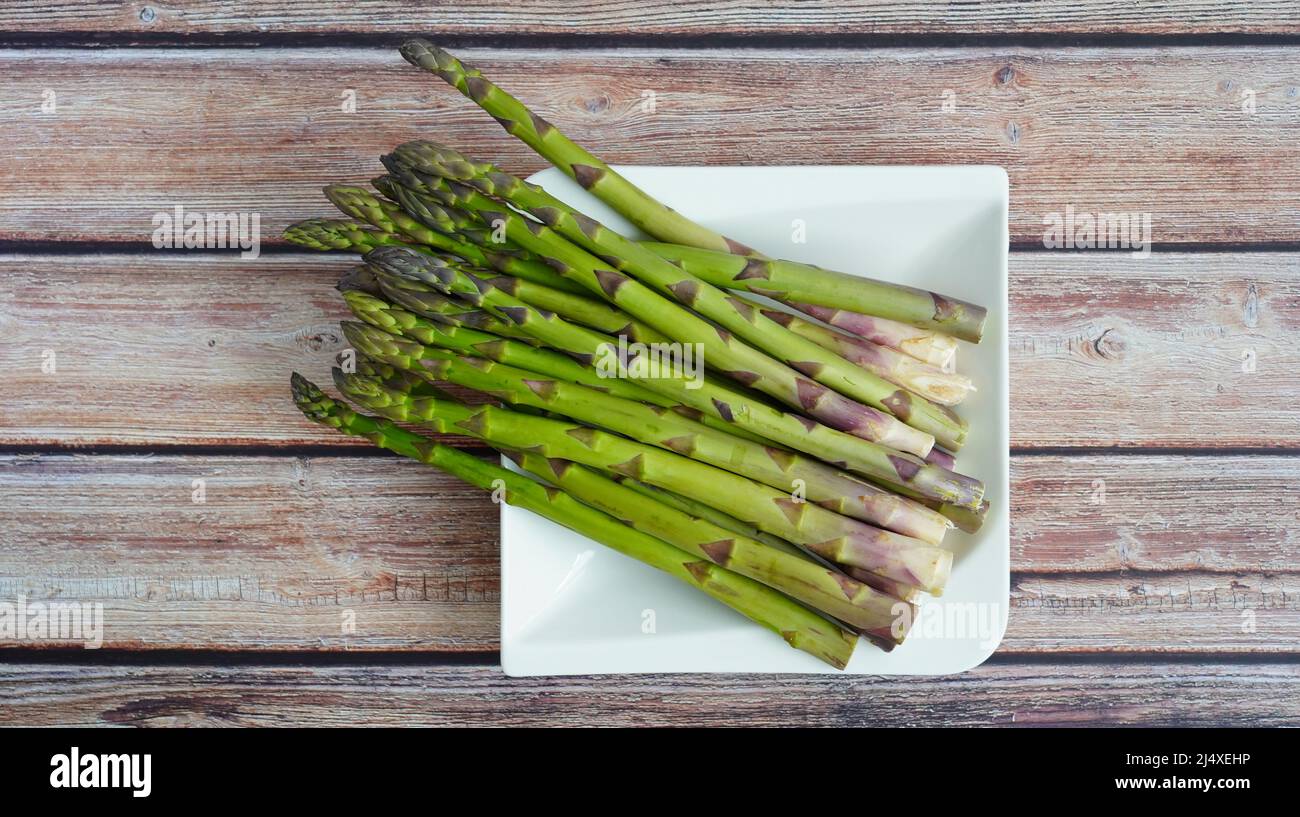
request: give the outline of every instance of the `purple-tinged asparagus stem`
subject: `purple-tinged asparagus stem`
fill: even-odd
[[[975,387],[969,378],[959,374],[946,372],[887,346],[879,345],[861,338],[849,335],[776,309],[762,309],[764,315],[795,333],[839,355],[850,362],[922,397],[943,405],[950,406],[960,403]]]
[[[501,452],[532,474],[565,491],[583,503],[616,517],[635,529],[668,542],[689,553],[785,593],[805,605],[879,637],[890,637],[895,624],[914,620],[914,608],[836,570],[813,563],[802,557],[771,547],[624,486],[597,471],[566,460],[549,459],[536,453],[502,448]],[[900,631],[893,640],[901,641],[905,633]]]
[[[923,591],[918,587],[902,583],[856,567],[842,567],[845,573],[860,582],[881,592],[908,602],[914,602]]]
[[[719,511],[704,503],[650,486],[616,473],[609,473],[610,477],[621,484],[652,497],[692,515],[706,519],[726,529],[750,538],[777,549],[796,554],[828,567],[833,567],[871,587],[905,601],[911,601],[919,596],[922,592],[919,588],[888,579],[877,574],[854,567],[835,566],[804,548],[764,532],[749,524]]]
[[[947,372],[955,360],[958,345],[955,338],[935,331],[917,328],[900,322],[845,310],[794,301],[781,300],[786,304],[830,325],[847,331],[879,345],[890,347]]]
[[[706,415],[696,420],[657,406],[562,377],[549,378],[523,368],[464,356],[466,351],[429,348],[408,338],[392,336],[374,326],[420,327],[409,314],[394,308],[384,310],[355,296],[348,302],[373,321],[371,329],[345,321],[342,330],[353,347],[386,364],[406,368],[496,397],[517,408],[523,406],[610,430],[641,442],[654,445],[788,492],[800,487],[807,500],[838,513],[859,519],[882,520],[887,528],[938,545],[951,524],[941,515],[912,503],[899,501],[896,496],[813,458],[732,434],[721,421],[705,424]],[[434,326],[423,334],[437,342]]]
[[[955,470],[955,458],[948,452],[936,447],[929,452],[925,458],[926,462],[930,463],[949,470]]]
[[[973,343],[979,343],[988,311],[981,306],[948,296],[910,286],[828,270],[810,264],[751,256],[745,257],[691,247],[650,242],[643,246],[717,286],[744,290],[780,299],[817,304],[893,319],[924,329],[939,331]]]
[[[673,452],[565,420],[520,413],[489,405],[471,406],[432,397],[417,397],[385,387],[382,383],[359,375],[348,375],[336,370],[336,384],[349,399],[390,419],[424,425],[442,433],[465,433],[496,446],[533,452],[549,458],[571,460],[593,468],[616,470],[675,493],[695,496],[774,535],[803,545],[832,562],[860,567],[937,594],[947,581],[952,565],[952,552],[844,517],[812,503],[795,500],[787,493]]]

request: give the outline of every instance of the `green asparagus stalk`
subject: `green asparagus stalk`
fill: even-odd
[[[803,556],[828,567],[834,567],[810,552],[784,540],[766,533],[751,525],[698,501],[651,486],[621,475],[606,474],[619,483],[693,516],[705,519],[726,530],[746,536],[770,547]],[[893,581],[859,568],[842,567],[844,573],[888,595],[909,602],[918,598],[921,592],[918,588]]]
[[[674,299],[747,342],[841,395],[895,417],[951,449],[959,449],[965,440],[966,424],[948,409],[908,392],[777,323],[756,308],[581,213],[540,188],[505,173],[490,164],[472,162],[451,149],[428,142],[406,142],[391,153],[394,161],[416,172],[445,179],[453,193],[463,184],[483,195],[499,199],[531,213],[565,239],[595,255],[622,274],[602,286],[607,298],[616,299],[610,288],[625,289],[630,282],[638,281],[662,297]],[[650,313],[638,314],[636,298],[629,298],[625,307],[630,313],[650,322]],[[699,337],[695,335],[674,335],[679,341]],[[662,328],[669,335],[675,334],[666,325]],[[923,456],[926,451],[911,451]]]
[[[650,243],[643,246],[717,286],[744,290],[778,299],[807,303],[879,316],[921,328],[942,332],[973,343],[979,343],[988,312],[983,307],[925,290],[824,269],[811,265],[752,256],[743,256],[678,245]]]
[[[394,288],[388,275],[381,281],[370,265],[363,265],[345,273],[335,288],[343,293],[346,301],[350,291],[366,293],[386,307],[388,303],[381,298],[390,297],[397,303],[410,303],[413,310],[443,325],[472,328],[481,332],[508,338],[534,346],[540,346],[541,342],[527,333],[520,331],[513,325],[467,303],[426,288],[409,292],[406,287]],[[380,325],[388,331],[397,331],[390,326]]]
[[[379,381],[336,370],[336,384],[349,399],[390,419],[418,423],[442,433],[458,433],[480,438],[494,446],[539,453],[545,457],[568,460],[599,469],[612,469],[677,493],[693,494],[732,515],[744,517],[763,530],[804,545],[830,561],[863,568],[934,593],[940,593],[952,566],[951,552],[866,525],[748,479],[677,454],[568,421],[523,414],[488,405],[468,406],[449,400],[413,396],[386,388]]]
[[[838,570],[831,563],[778,537],[773,536],[701,502],[647,485],[613,471],[604,475],[628,489],[641,493],[692,517],[705,520],[719,527],[790,555],[805,559],[832,571]],[[381,363],[363,355],[357,362],[357,373],[380,380],[388,388],[417,396],[438,396],[438,389],[429,382],[411,372]],[[875,589],[904,601],[915,601],[920,589],[892,581],[881,576],[856,568],[840,568],[845,574]],[[873,640],[888,646],[893,642],[879,637],[881,633],[874,633]],[[828,608],[818,608],[833,613]]]
[[[649,403],[678,411],[685,410],[675,401],[641,386],[633,380],[603,377],[596,370],[569,357],[546,349],[533,348],[506,337],[499,337],[461,325],[444,325],[426,320],[414,311],[409,312],[366,293],[345,291],[344,296],[353,313],[363,321],[385,332],[414,340],[416,344],[384,349],[390,355],[402,354],[402,366],[415,370],[427,351],[423,346],[432,346],[494,361],[530,372],[585,385],[624,399]],[[718,418],[684,409],[704,424],[729,434],[757,441],[762,439]],[[372,344],[383,339],[375,337]]]
[[[367,301],[381,305],[379,310],[386,310],[390,304],[381,298],[389,298],[396,304],[407,306],[413,312],[439,324],[428,331],[450,331],[452,327],[476,331],[482,336],[494,340],[506,338],[535,347],[541,346],[541,342],[507,322],[476,308],[435,292],[412,292],[392,286],[390,279],[386,276],[378,284],[377,291],[365,291],[370,297]],[[358,316],[389,332],[400,332],[401,328],[391,323],[391,318],[386,311],[378,311],[372,316]],[[350,305],[360,300],[358,295],[349,296],[349,290],[357,287],[346,287],[341,281],[338,287]]]
[[[456,352],[433,349],[364,325],[344,322],[344,333],[350,343],[369,357],[422,374],[431,381],[445,381],[488,394],[518,407],[524,406],[559,415],[617,432],[631,438],[735,473],[857,519],[883,518],[899,505],[887,493],[819,461],[739,437],[663,408],[609,394],[600,389],[479,358],[461,356]],[[940,521],[923,541],[940,540],[948,524]],[[891,528],[907,525],[890,518]]]
[[[480,220],[458,208],[441,206],[401,184],[396,178],[390,175],[372,180],[372,184],[382,187],[391,193],[389,197],[396,201],[407,213],[422,224],[455,240],[465,240],[490,253],[500,253],[510,258],[520,259],[534,265],[544,265],[544,261],[511,241],[498,231],[486,228]],[[571,291],[578,293],[586,291],[576,286]]]
[[[368,265],[363,264],[352,268],[343,274],[335,286],[335,290],[345,294],[350,291],[364,292],[376,297],[381,296],[382,292],[377,279]],[[452,304],[451,299],[446,299],[448,304]],[[448,306],[448,311],[452,308]]]
[[[408,244],[415,243],[442,253],[449,253],[477,266],[496,268],[513,276],[530,280],[557,289],[583,294],[585,290],[579,285],[562,277],[543,263],[520,257],[507,248],[490,250],[474,243],[469,237],[463,238],[432,229],[408,214],[398,205],[382,200],[363,188],[343,185],[330,185],[323,189],[327,197],[336,207],[349,216],[367,222],[378,230],[398,237]]]
[[[397,427],[387,420],[360,414],[325,396],[319,389],[296,373],[292,377],[293,398],[301,411],[311,420],[337,429],[345,434],[365,438],[379,446],[442,470],[480,489],[494,491],[503,486],[503,499],[509,504],[524,508],[666,573],[706,593],[759,624],[780,634],[789,645],[804,651],[837,668],[845,668],[855,646],[856,638],[804,607],[765,586],[634,529],[564,493],[466,453]]]
[[[913,621],[915,612],[904,602],[880,592],[835,570],[827,569],[798,556],[772,548],[707,521],[692,516],[621,485],[596,471],[566,460],[551,459],[526,451],[502,450],[525,470],[556,486],[577,499],[626,523],[635,529],[665,541],[689,553],[768,586],[879,639],[899,644],[906,632],[890,633],[894,621]]]
[[[363,293],[345,291],[344,296],[355,315],[372,326],[426,345],[484,358],[538,374],[588,386],[628,400],[639,401],[671,409],[719,431],[763,444],[779,462],[791,455],[736,424],[680,404],[670,391],[658,392],[643,387],[642,382],[601,376],[597,371],[566,356],[460,327],[449,327],[425,321],[418,316]],[[951,524],[943,515],[919,503],[856,479],[849,490],[821,503],[836,512],[933,544],[941,543]],[[425,356],[423,346],[397,343],[381,336],[369,336],[345,325],[345,332],[371,352],[409,370],[417,370]],[[714,384],[708,382],[705,387],[723,400],[735,400]]]
[[[699,344],[711,366],[736,381],[767,394],[836,428],[902,451],[924,455],[934,443],[933,436],[910,427],[887,412],[857,403],[805,376],[626,275],[610,269],[610,265],[574,245],[550,229],[532,222],[470,189],[461,187],[462,197],[457,199],[487,223],[504,227],[507,236],[533,253],[543,256],[562,274],[613,302],[629,314],[681,342]],[[399,165],[388,156],[390,170]],[[408,176],[397,176],[406,184]]]
[[[866,340],[850,336],[783,311],[760,307],[764,315],[795,333],[825,348],[888,381],[941,405],[950,406],[960,403],[975,388],[970,378],[960,374],[945,372],[889,347],[877,345]]]
[[[740,534],[770,547],[796,555],[829,568],[834,565],[815,554],[788,541],[772,535],[696,499],[673,493],[613,471],[604,471],[606,476],[623,486],[653,498],[660,502],[695,517],[706,520],[731,532]],[[426,390],[433,388],[428,382],[422,382]]]
[[[459,268],[474,278],[485,280],[497,289],[540,310],[553,312],[568,320],[615,336],[622,335],[636,342],[649,343],[665,343],[669,340],[658,331],[601,301],[543,285],[529,280],[484,270],[461,264]],[[456,259],[443,259],[452,262]]]
[[[951,522],[959,529],[967,533],[975,533],[981,528],[992,505],[988,500],[982,500],[977,507],[962,506],[929,498],[907,487],[893,484],[868,476],[867,479],[900,495],[905,498],[911,499],[939,513]]]
[[[355,370],[358,374],[380,381],[387,387],[416,397],[427,396],[439,396],[443,392],[427,380],[409,371],[360,355],[355,362]]]
[[[679,377],[650,377],[638,380],[641,385],[679,400],[682,404],[741,426],[744,430],[813,455],[832,464],[894,484],[914,487],[920,495],[975,508],[984,491],[980,481],[926,464],[923,460],[768,407],[709,379],[689,380]],[[485,304],[540,340],[588,363],[607,361],[614,345],[609,337],[569,323],[550,313],[543,313],[478,281],[472,281],[444,261],[434,259],[424,262],[419,255],[382,249],[367,256],[377,270],[430,283],[441,282],[452,292]]]
[[[381,246],[390,245],[405,246],[428,253],[428,248],[414,243],[409,239],[390,232],[376,229],[371,224],[349,219],[309,219],[294,224],[285,229],[282,237],[295,244],[317,250],[349,250],[362,254]]]
[[[696,223],[658,201],[626,179],[603,161],[572,141],[553,125],[535,114],[516,99],[485,78],[477,69],[466,66],[453,56],[422,39],[414,39],[401,46],[402,56],[413,65],[436,74],[492,115],[507,132],[519,139],[598,198],[604,201],[647,233],[663,240],[724,251],[751,254],[753,250]]]
[[[457,208],[430,205],[428,201],[400,183],[396,176],[386,175],[372,180],[372,185],[387,191],[385,195],[398,204],[411,216],[426,226],[453,238],[468,238],[483,249],[505,252],[511,256],[537,262],[541,260],[497,232],[487,228],[474,216]]]
[[[468,268],[476,277],[489,277],[500,289],[540,309],[554,312],[577,323],[615,335],[624,335],[638,342],[667,342],[667,338],[657,331],[599,300],[576,294],[577,285],[561,278],[562,289],[536,282],[544,279],[537,275],[518,277]],[[495,240],[492,231],[483,229],[478,221],[457,208],[444,207],[422,200],[414,192],[402,187],[390,175],[371,180],[377,188],[382,188],[390,198],[401,202],[404,209],[422,223],[453,238],[467,240],[490,254],[507,248],[509,259],[536,260],[531,254],[511,243]],[[513,264],[498,265],[507,270],[517,269]],[[335,238],[333,242],[337,247],[346,238]]]
[[[929,330],[921,329],[896,321],[841,309],[780,298],[781,302],[830,325],[858,336],[875,344],[892,348],[944,371],[950,371],[954,369],[958,343],[952,336]]]

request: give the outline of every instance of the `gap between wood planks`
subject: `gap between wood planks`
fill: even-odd
[[[314,33],[306,32],[205,32],[190,34],[171,32],[26,32],[0,31],[0,48],[209,48],[252,49],[265,47],[311,49],[316,48],[368,48],[393,46],[410,37],[436,37],[439,44],[451,48],[542,48],[555,50],[656,48],[664,51],[816,48],[829,50],[998,47],[1052,48],[1085,47],[1138,48],[1153,47],[1247,47],[1300,45],[1300,33],[1248,32],[1127,34],[1086,32],[969,34],[928,32],[906,33],[737,33],[589,34],[484,32],[473,34],[443,34],[431,29],[407,31]]]
[[[217,256],[238,256],[243,250],[239,247],[180,251],[175,249],[157,248],[148,243],[124,241],[0,240],[0,255],[23,254],[58,256],[87,255],[159,255],[171,253],[192,257],[210,254]],[[1235,243],[1177,242],[1154,244],[1150,247],[1151,254],[1296,253],[1300,253],[1300,242],[1268,241]],[[1109,255],[1131,253],[1131,249],[1102,247],[1083,249],[1065,249],[1044,247],[1041,242],[1011,241],[1008,246],[1011,253],[1049,253],[1063,255]],[[270,243],[259,246],[259,255],[301,255],[309,252],[300,247],[286,243]]]
[[[157,456],[192,456],[313,458],[317,457],[402,459],[401,455],[377,447],[322,443],[313,445],[299,444],[277,445],[264,443],[242,444],[85,444],[62,444],[0,445],[0,455],[32,456],[53,455],[113,456],[118,455]],[[1105,455],[1124,456],[1178,456],[1201,457],[1256,456],[1288,457],[1300,456],[1300,446],[1209,448],[1146,446],[1011,446],[1011,457],[1036,457]],[[498,453],[488,446],[464,446],[460,449],[479,457],[492,457]]]
[[[432,666],[499,667],[499,651],[438,651],[424,650],[393,652],[351,651],[287,651],[191,649],[161,649],[157,650],[14,647],[0,647],[0,677],[7,662],[36,665],[234,667],[351,666]],[[1011,653],[997,652],[979,666],[1024,666],[1047,665],[1114,666],[1235,664],[1300,665],[1300,654],[1215,652],[1159,653],[1088,652],[1082,653]]]

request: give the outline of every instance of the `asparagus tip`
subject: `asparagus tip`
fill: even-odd
[[[317,422],[323,422],[328,416],[332,401],[314,384],[297,372],[292,372],[291,377],[291,391],[295,403],[300,410],[310,419]]]

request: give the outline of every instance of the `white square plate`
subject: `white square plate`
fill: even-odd
[[[921,287],[984,305],[990,311],[982,344],[960,346],[958,368],[974,378],[979,389],[957,409],[971,424],[970,442],[958,457],[958,470],[984,480],[992,508],[982,530],[971,536],[955,530],[948,535],[957,557],[944,597],[926,601],[907,641],[889,654],[861,641],[846,672],[866,674],[945,674],[971,669],[989,656],[1003,637],[1009,598],[1009,478],[1007,324],[1008,177],[999,167],[953,166],[949,167],[627,167],[618,169],[647,192],[704,224],[770,255]],[[501,508],[502,611],[502,665],[511,676],[667,672],[838,672],[701,593],[672,578],[532,514],[503,504]],[[631,225],[554,168],[530,177],[555,195],[624,234],[640,236]]]

